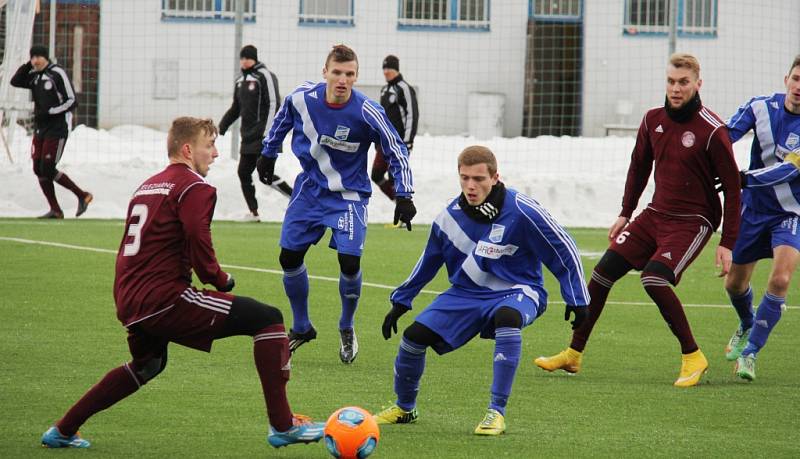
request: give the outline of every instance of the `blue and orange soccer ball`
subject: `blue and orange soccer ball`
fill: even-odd
[[[344,459],[363,459],[367,457],[374,451],[380,438],[380,432],[377,424],[370,413],[359,407],[343,407],[335,412],[327,419],[324,430],[324,436],[326,448],[333,457]]]

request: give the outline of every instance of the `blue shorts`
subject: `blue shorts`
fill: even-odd
[[[324,235],[326,228],[331,228],[332,234],[329,246],[343,254],[361,256],[366,238],[368,198],[363,198],[358,201],[345,200],[340,194],[322,188],[312,182],[303,173],[296,178],[294,190],[283,221],[280,242],[282,248],[295,251],[303,251],[320,240]]]
[[[764,258],[773,258],[773,248],[783,245],[791,246],[800,251],[800,217],[794,214],[766,214],[757,212],[746,207],[742,213],[739,234],[732,254],[733,262],[737,264],[748,264]]]
[[[536,301],[520,292],[510,294],[506,291],[502,295],[480,298],[452,288],[441,294],[415,318],[415,321],[429,328],[444,339],[445,345],[434,345],[433,349],[439,354],[443,354],[459,348],[479,334],[483,338],[490,339],[494,338],[494,315],[499,308],[505,306],[519,311],[523,320],[523,328],[531,324],[545,310],[544,306],[540,307]]]

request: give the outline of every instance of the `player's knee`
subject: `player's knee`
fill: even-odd
[[[240,165],[237,170],[237,174],[241,183],[244,184],[253,184],[252,175],[252,170],[248,170],[247,168]]]
[[[296,269],[302,265],[304,259],[305,251],[296,251],[282,248],[279,257],[279,262],[283,270],[287,271]]]
[[[223,334],[224,336],[245,335],[251,336],[261,329],[274,325],[283,323],[283,316],[281,312],[278,308],[260,302],[252,298],[240,296],[235,296],[225,323]]]
[[[352,276],[358,273],[360,269],[360,257],[354,255],[344,254],[338,254],[338,259],[340,267],[341,272],[346,275]]]
[[[54,180],[58,172],[55,166],[55,164],[51,163],[46,163],[40,166],[38,176],[44,178],[48,180]]]
[[[432,346],[444,340],[441,337],[429,328],[415,321],[404,330],[403,337],[407,340],[419,345],[426,346]]]
[[[669,283],[674,285],[676,278],[674,272],[666,265],[660,262],[650,260],[645,266],[641,274],[641,280],[645,288],[653,281],[647,279],[650,279],[654,277],[662,279]]]
[[[595,272],[612,284],[621,278],[634,267],[622,256],[616,252],[611,250],[607,250],[594,269]]]
[[[167,353],[165,350],[164,353],[157,357],[153,357],[142,360],[135,360],[130,363],[129,366],[134,372],[139,383],[143,385],[158,376],[165,368],[167,364]]]
[[[502,306],[497,310],[494,316],[494,322],[495,328],[507,327],[510,328],[522,328],[522,314],[517,310],[506,306]]]
[[[768,283],[768,291],[777,293],[785,295],[785,293],[788,289],[790,285],[791,279],[791,274],[787,272],[773,272],[770,276]]]

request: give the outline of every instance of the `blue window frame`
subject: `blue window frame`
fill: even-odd
[[[417,29],[421,28],[440,29],[490,31],[490,0],[399,0],[398,25],[399,29],[410,28]]]
[[[300,0],[299,5],[299,25],[324,26],[337,26],[350,27],[354,26],[354,0]]]
[[[539,21],[576,22],[582,20],[582,0],[529,0],[529,17],[533,18]]]
[[[678,34],[683,37],[697,36],[702,37],[717,37],[717,0],[625,0],[625,5],[623,33],[627,35],[652,34],[667,34],[669,30],[669,13],[670,1],[678,1],[677,24]]]
[[[236,0],[162,0],[162,20],[167,21],[233,21],[236,17]],[[244,0],[244,21],[249,22],[255,22],[256,14],[256,0]]]

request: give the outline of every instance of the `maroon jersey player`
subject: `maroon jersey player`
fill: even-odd
[[[117,257],[114,293],[118,317],[127,330],[131,361],[111,371],[85,394],[42,438],[42,444],[51,447],[88,447],[89,443],[77,434],[78,428],[92,416],[135,392],[166,368],[168,344],[174,343],[209,352],[214,340],[235,335],[253,336],[254,357],[264,394],[270,426],[268,442],[275,447],[301,442],[319,441],[323,425],[309,422],[307,418],[293,415],[286,398],[285,387],[289,377],[288,339],[280,310],[252,299],[226,293],[234,288],[233,277],[222,270],[216,258],[211,240],[210,225],[216,201],[216,190],[204,178],[218,153],[214,144],[218,131],[211,120],[183,117],[173,121],[167,140],[170,164],[164,170],[145,181],[134,193],[128,209],[124,234]],[[192,270],[203,283],[213,285],[217,291],[199,290],[191,286]]]
[[[724,122],[700,102],[699,91],[702,81],[699,76],[700,67],[696,57],[686,54],[672,54],[667,70],[665,106],[648,110],[640,126],[627,177],[620,215],[609,230],[610,246],[593,271],[588,287],[591,298],[588,318],[574,331],[570,347],[555,356],[537,358],[535,364],[548,371],[560,369],[575,373],[580,369],[583,351],[592,330],[602,311],[612,285],[633,268],[641,271],[641,283],[680,343],[682,358],[680,374],[674,385],[680,387],[696,386],[709,364],[695,341],[681,303],[670,286],[676,286],[685,270],[699,254],[724,217],[721,242],[716,252],[716,264],[721,268],[720,277],[727,273],[731,264],[731,252],[738,232],[740,197],[739,173]],[[655,188],[652,201],[631,223],[630,218],[649,179],[654,164]],[[715,189],[715,179],[721,182],[725,200],[724,212]]]

